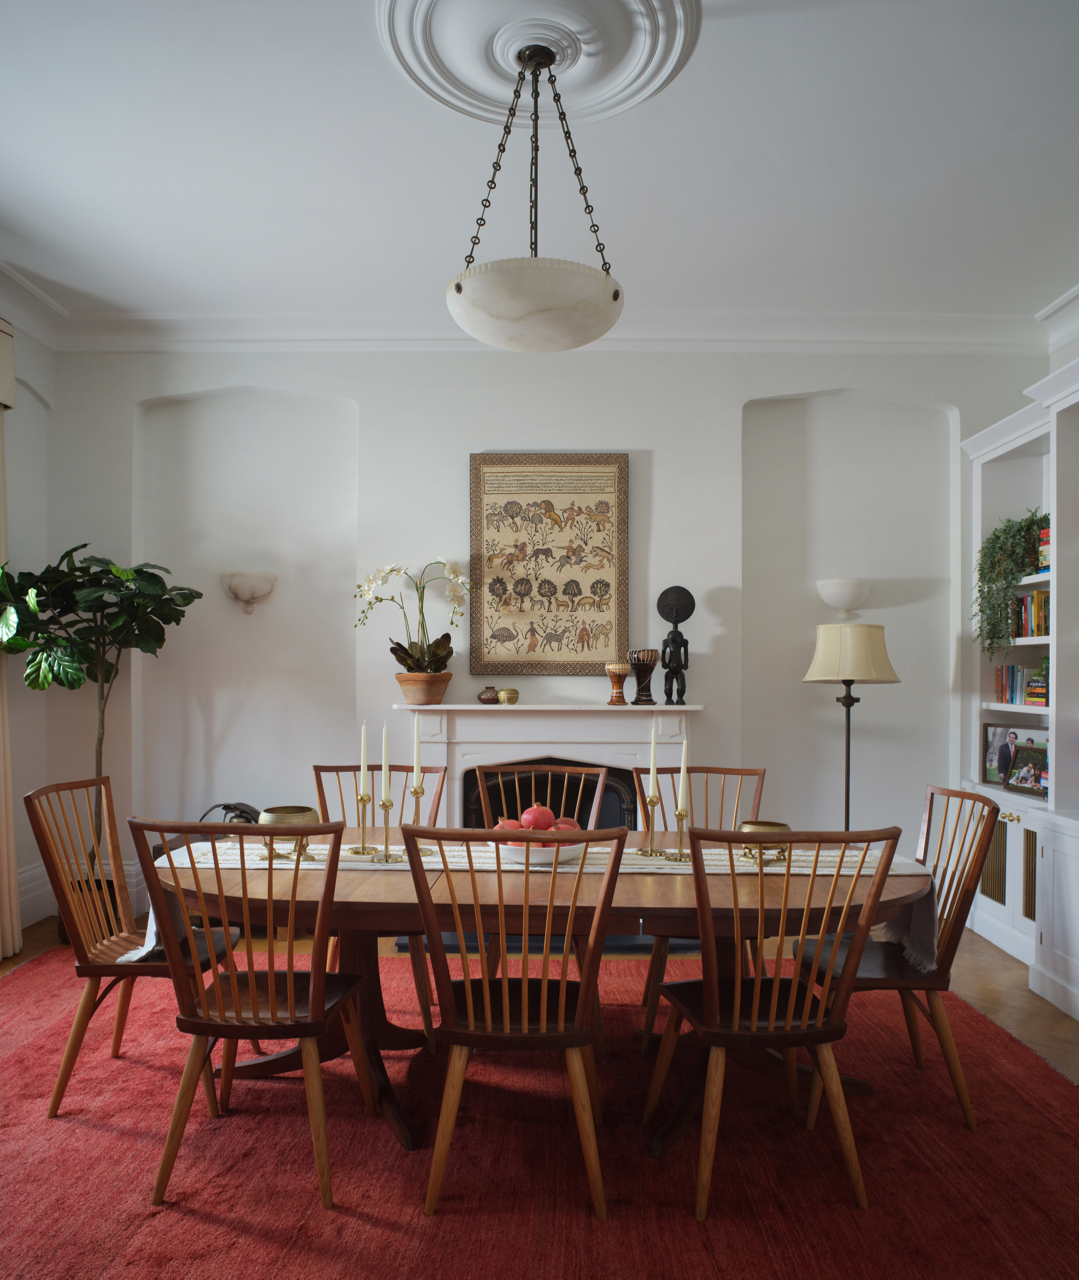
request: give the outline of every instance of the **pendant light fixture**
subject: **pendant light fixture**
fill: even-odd
[[[446,295],[450,315],[463,330],[487,345],[514,351],[555,352],[588,345],[610,330],[621,314],[625,295],[620,285],[612,276],[586,187],[552,69],[557,56],[549,47],[535,43],[522,48],[517,55],[521,68],[476,226],[464,270],[450,281]],[[554,103],[602,265],[601,269],[579,263],[538,257],[539,79],[546,69]],[[474,259],[524,85],[529,74],[532,81],[530,204],[530,257],[476,264]]]

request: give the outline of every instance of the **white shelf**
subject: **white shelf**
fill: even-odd
[[[615,714],[638,713],[669,713],[698,712],[706,709],[704,704],[667,705],[661,701],[651,705],[640,705],[610,706],[605,703],[583,704],[535,704],[518,702],[514,704],[483,704],[474,702],[463,704],[438,704],[414,706],[410,704],[392,704],[392,709],[417,711],[433,713],[439,711],[465,712],[501,715],[525,712],[574,713],[591,712]]]
[[[1040,586],[1044,588],[1051,586],[1052,571],[1049,571],[1043,574],[1035,574],[1026,576],[1021,579],[1018,585],[1019,587],[1034,586]]]
[[[1047,646],[1050,642],[1050,636],[1037,636],[1035,637],[1017,637],[1012,640],[1010,647],[1029,646],[1038,645]]]
[[[1018,704],[987,702],[981,702],[981,709],[985,711],[1000,712],[1012,712],[1021,714],[1046,716],[1050,714],[1052,707]]]

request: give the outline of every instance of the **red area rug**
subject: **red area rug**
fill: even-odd
[[[164,1206],[151,1208],[150,1195],[188,1041],[175,1030],[171,984],[142,981],[136,987],[121,1060],[108,1058],[112,997],[93,1022],[57,1121],[44,1112],[80,990],[68,948],[55,948],[0,980],[0,1069],[2,1077],[3,1274],[14,1279],[207,1277],[401,1277],[733,1277],[1072,1278],[1079,1274],[1079,1091],[1026,1048],[961,1001],[945,996],[980,1128],[968,1134],[939,1054],[928,1042],[925,1072],[913,1068],[898,998],[868,994],[853,1001],[848,1036],[836,1048],[841,1070],[873,1079],[877,1092],[849,1103],[871,1209],[855,1209],[825,1102],[814,1133],[798,1128],[786,1113],[783,1085],[732,1067],[728,1070],[709,1219],[697,1225],[692,1214],[698,1127],[693,1123],[662,1161],[651,1160],[639,1119],[652,1067],[634,1042],[645,963],[621,961],[604,965],[602,989],[609,1049],[598,1061],[606,1119],[599,1136],[610,1222],[593,1218],[563,1064],[559,1055],[476,1055],[469,1069],[438,1215],[428,1220],[422,1210],[445,1063],[425,1053],[387,1054],[387,1065],[406,1114],[425,1129],[425,1148],[406,1154],[380,1120],[365,1117],[351,1064],[345,1059],[324,1066],[335,1210],[320,1208],[301,1077],[235,1084],[231,1114],[211,1122],[199,1091]],[[409,961],[383,959],[383,984],[392,1018],[415,1025]],[[696,1057],[688,1042],[679,1049],[661,1115]],[[695,961],[676,961],[670,976],[692,976]]]

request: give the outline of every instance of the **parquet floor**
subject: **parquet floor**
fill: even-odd
[[[1033,1050],[1074,1083],[1079,1084],[1079,1023],[1028,989],[1028,968],[968,929],[965,933],[953,969],[951,990]],[[19,954],[0,963],[0,976],[59,942],[56,917],[49,917],[24,929],[24,947]],[[380,949],[395,955],[392,939],[386,939]]]

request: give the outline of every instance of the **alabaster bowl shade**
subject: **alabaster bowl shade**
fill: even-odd
[[[802,682],[839,683],[848,680],[864,683],[900,683],[899,678],[892,667],[886,651],[883,626],[871,624],[826,624],[817,626],[816,649],[809,669]]]
[[[840,611],[840,621],[848,620],[851,611],[860,608],[868,598],[872,587],[872,580],[857,578],[829,578],[815,581],[818,594],[823,603],[830,607]]]
[[[625,294],[618,282],[600,270],[570,261],[542,258],[516,258],[473,265],[450,281],[446,292],[447,306],[455,322],[467,333],[489,346],[521,352],[557,352],[589,344],[610,330],[622,312]]]

